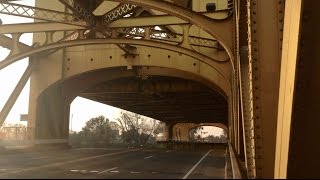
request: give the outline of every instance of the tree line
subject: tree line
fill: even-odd
[[[71,132],[69,135],[69,141],[72,146],[81,147],[98,147],[123,146],[139,146],[144,145],[150,143],[155,143],[155,139],[156,135],[162,132],[164,127],[164,124],[154,119],[146,118],[140,115],[132,113],[121,111],[120,115],[115,121],[111,121],[103,116],[99,116],[91,119],[87,121],[85,125],[80,132]]]

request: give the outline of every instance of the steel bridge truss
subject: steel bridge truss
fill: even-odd
[[[170,50],[183,53],[189,56],[194,57],[207,64],[218,69],[230,62],[232,71],[232,79],[224,78],[233,86],[232,93],[233,102],[237,102],[237,96],[238,92],[235,88],[237,83],[237,64],[236,57],[237,49],[235,39],[236,36],[234,10],[229,8],[210,13],[200,13],[163,0],[112,0],[120,3],[118,6],[101,16],[96,16],[85,8],[76,0],[58,0],[69,10],[65,12],[23,5],[0,0],[0,13],[10,15],[34,19],[39,21],[33,23],[1,25],[0,32],[0,46],[11,50],[10,54],[0,62],[0,70],[25,57],[30,57],[29,65],[13,92],[0,112],[0,126],[2,126],[13,105],[30,77],[34,66],[33,56],[44,56],[55,52],[60,49],[73,46],[108,43],[117,45],[128,55],[134,55],[138,54],[135,46],[148,46]],[[25,45],[19,41],[20,36],[26,33],[41,33],[45,34],[45,38],[44,42],[36,42],[31,46]],[[166,15],[153,15],[144,17],[140,17],[136,11],[140,10],[140,12],[152,9],[166,13]],[[190,29],[193,26],[197,27],[212,37],[191,34]],[[53,35],[58,32],[64,32],[64,37],[57,40]],[[175,31],[172,26],[179,27],[181,32]],[[238,116],[236,111],[231,115],[235,118]],[[11,38],[4,34],[11,34]],[[223,77],[224,72],[220,71]],[[238,107],[234,103],[233,107]]]

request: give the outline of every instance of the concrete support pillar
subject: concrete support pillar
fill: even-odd
[[[166,141],[171,140],[172,140],[173,136],[173,128],[174,124],[169,122],[170,123],[166,122],[165,125],[165,129]]]
[[[56,84],[44,91],[39,97],[37,103],[37,107],[35,135],[35,139],[67,139],[69,132],[69,105],[62,93],[62,89],[60,84]]]

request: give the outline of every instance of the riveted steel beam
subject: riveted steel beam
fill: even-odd
[[[40,32],[57,31],[64,31],[79,30],[86,29],[85,27],[73,25],[57,23],[53,22],[39,22],[35,23],[31,23],[15,24],[7,24],[1,25],[0,34],[22,33]]]
[[[234,55],[233,51],[234,43],[233,39],[234,35],[233,28],[234,30],[234,25],[231,18],[228,18],[224,20],[215,20],[193,11],[182,7],[175,4],[164,1],[154,0],[111,0],[117,2],[134,4],[142,7],[149,8],[165,12],[189,22],[199,27],[211,35],[220,42],[227,52],[230,58],[233,65]]]
[[[143,46],[156,47],[162,49],[166,49],[172,51],[179,52],[181,53],[197,59],[202,62],[209,65],[218,71],[222,77],[229,82],[229,81],[225,74],[223,73],[224,65],[207,56],[193,51],[188,49],[182,48],[181,47],[164,43],[156,42],[145,40],[114,38],[110,38],[106,39],[91,39],[87,40],[87,39],[53,43],[38,47],[22,53],[11,56],[0,62],[0,70],[15,62],[20,60],[26,57],[28,57],[34,54],[49,50],[52,50],[58,48],[62,48],[76,46],[86,45],[105,44],[128,44],[139,45]]]
[[[0,2],[0,13],[5,14],[22,17],[30,18],[48,21],[51,22],[57,22],[65,24],[69,24],[81,26],[87,26],[87,22],[83,21],[80,17],[73,14],[71,14],[63,12],[51,10],[29,6],[12,3],[10,3]]]
[[[156,16],[141,17],[125,18],[115,21],[108,25],[111,28],[115,28],[134,27],[138,27],[153,26],[172,25],[184,24],[188,24],[191,23],[187,21],[179,18],[175,16],[167,15],[154,15]],[[200,13],[203,15],[212,19],[224,19],[226,16],[227,11],[218,11],[214,13]]]
[[[114,9],[105,14],[103,17],[102,25],[107,25],[114,21],[115,21],[134,11],[137,7],[137,5],[131,4],[121,4]]]
[[[1,46],[5,48],[13,50],[11,49],[15,48],[13,46],[13,39],[2,34],[0,34],[0,46]],[[23,43],[19,42],[20,43],[17,43],[18,48],[23,51],[31,50],[30,49],[31,47]]]
[[[85,19],[90,25],[94,25],[95,23],[95,17],[92,13],[87,11],[87,10],[82,7],[81,6],[81,5],[74,0],[59,0],[60,2],[70,9],[77,15]]]

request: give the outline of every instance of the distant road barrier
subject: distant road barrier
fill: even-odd
[[[0,139],[0,146],[22,146],[31,145],[48,144],[56,144],[67,143],[69,142],[68,139],[41,139],[37,140],[3,140],[1,141]]]

